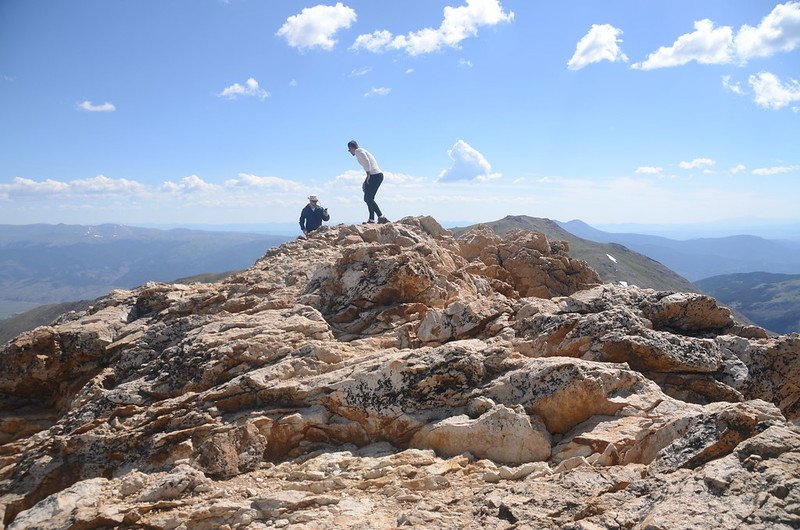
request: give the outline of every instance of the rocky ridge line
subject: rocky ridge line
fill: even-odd
[[[707,296],[605,285],[585,263],[569,258],[567,245],[536,233],[518,231],[501,238],[484,228],[455,239],[431,218],[418,217],[386,225],[324,227],[310,237],[273,248],[251,268],[218,284],[149,284],[131,291],[114,291],[91,308],[15,338],[0,353],[0,521],[8,528],[266,528],[290,525],[309,528],[477,527],[592,528],[792,528],[800,524],[800,433],[793,423],[800,415],[800,335],[769,338],[762,329],[737,325],[726,309]]]

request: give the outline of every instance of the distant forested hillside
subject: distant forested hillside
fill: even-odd
[[[695,282],[697,286],[730,307],[737,309],[755,323],[771,331],[782,334],[796,332],[800,332],[800,274],[780,274],[759,272],[715,276]]]
[[[692,282],[713,276],[760,271],[785,274],[794,274],[800,271],[800,241],[787,239],[781,240],[772,240],[750,235],[741,235],[713,238],[700,238],[684,240],[675,240],[663,237],[631,233],[612,233],[598,230],[579,220],[575,220],[564,223],[558,222],[559,226],[579,237],[599,243],[618,243],[658,261]]]
[[[603,281],[609,283],[621,283],[659,290],[668,290],[688,292],[694,292],[698,290],[693,284],[657,261],[619,244],[611,243],[599,243],[574,235],[549,219],[526,216],[508,216],[500,220],[463,227],[458,227],[451,229],[458,236],[471,228],[484,225],[501,235],[515,229],[531,230],[543,233],[550,239],[567,241],[569,245],[569,256],[586,261],[598,274]]]
[[[149,281],[171,281],[180,277],[242,269],[250,266],[271,247],[292,239],[284,236],[227,232],[212,232],[180,229],[170,230],[147,229],[120,225],[83,226],[79,225],[0,225],[0,320],[40,305],[97,298],[113,289],[134,287]]]

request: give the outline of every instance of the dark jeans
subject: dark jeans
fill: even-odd
[[[368,207],[370,220],[374,220],[374,215],[382,216],[382,213],[379,207],[375,201],[375,196],[384,178],[383,173],[379,173],[370,175],[369,180],[364,189],[364,200]]]

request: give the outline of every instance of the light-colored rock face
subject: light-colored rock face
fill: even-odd
[[[115,291],[84,313],[64,315],[56,324],[23,334],[0,350],[0,527],[21,528],[423,528],[701,528],[710,520],[718,528],[792,528],[800,525],[800,433],[789,421],[800,416],[800,336],[772,337],[734,324],[728,311],[706,296],[600,285],[595,272],[566,256],[566,245],[533,233],[515,232],[504,239],[477,229],[455,240],[431,218],[411,218],[387,225],[325,227],[308,237],[271,250],[251,268],[217,285],[149,284],[133,291]]]

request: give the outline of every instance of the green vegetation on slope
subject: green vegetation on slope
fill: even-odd
[[[45,325],[49,325],[61,315],[71,311],[83,311],[92,305],[93,301],[83,300],[79,301],[44,305],[6,319],[0,319],[0,345],[26,331]],[[227,271],[229,272],[201,274],[178,279],[171,283],[187,284],[197,282],[204,283],[217,283],[239,271]]]
[[[99,297],[116,288],[131,288],[149,281],[167,281],[196,274],[243,269],[261,257],[268,248],[286,242],[290,237],[228,232],[209,232],[179,229],[161,230],[115,225],[84,226],[78,225],[0,225],[0,320],[42,305]]]
[[[800,275],[795,275],[759,272],[715,276],[697,281],[696,285],[725,304],[741,312],[758,325],[780,334],[800,332]]]
[[[548,219],[525,216],[508,216],[498,221],[451,229],[455,235],[461,235],[472,227],[487,226],[501,236],[515,229],[536,231],[545,234],[549,239],[567,241],[570,248],[569,253],[571,257],[585,261],[595,270],[603,281],[607,283],[625,282],[630,285],[659,290],[690,292],[698,292],[697,287],[682,277],[658,262],[616,243],[597,243],[580,238],[566,231],[553,221]]]
[[[0,345],[24,332],[43,325],[47,325],[53,322],[56,318],[65,313],[72,311],[81,311],[89,307],[92,302],[84,300],[82,301],[68,302],[56,304],[51,304],[40,306],[25,312],[0,321]]]

